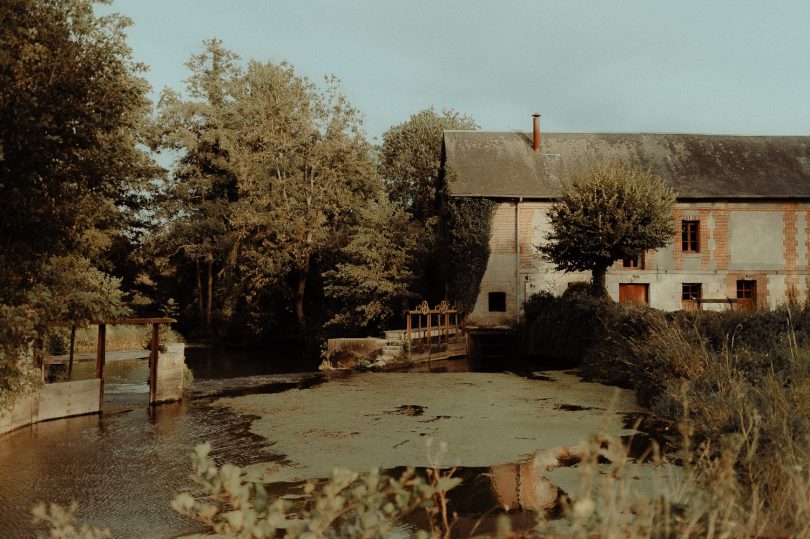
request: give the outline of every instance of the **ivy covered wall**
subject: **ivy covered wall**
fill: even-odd
[[[466,314],[470,313],[474,307],[480,290],[480,284],[485,272],[490,254],[489,244],[493,217],[497,203],[491,199],[445,196],[440,223],[440,249],[443,272],[446,279],[446,293],[448,300]]]

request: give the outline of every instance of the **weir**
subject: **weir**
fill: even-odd
[[[47,420],[89,414],[97,414],[102,411],[104,399],[104,373],[107,359],[106,342],[107,326],[120,325],[152,325],[149,354],[149,394],[147,404],[150,408],[159,403],[181,400],[184,388],[184,343],[170,343],[164,352],[160,351],[160,325],[176,322],[171,318],[129,318],[103,321],[95,321],[89,324],[98,326],[98,337],[95,356],[96,362],[94,378],[82,380],[46,383],[45,371],[48,365],[64,364],[65,358],[48,358],[35,352],[33,359],[35,366],[41,370],[43,385],[30,393],[17,398],[9,409],[0,413],[0,435],[29,424]],[[47,325],[52,328],[75,326],[73,322],[55,321]],[[144,357],[136,352],[135,357]]]

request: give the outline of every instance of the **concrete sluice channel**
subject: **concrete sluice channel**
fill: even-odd
[[[497,514],[507,511],[517,529],[531,529],[539,512],[553,518],[564,488],[549,479],[557,477],[548,463],[558,448],[578,445],[591,434],[631,435],[628,418],[640,413],[630,392],[583,382],[571,371],[515,374],[490,363],[483,368],[463,358],[416,366],[406,373],[346,373],[335,376],[295,371],[295,359],[276,360],[257,354],[234,357],[226,353],[191,350],[187,360],[196,375],[192,398],[182,403],[162,405],[147,413],[139,383],[120,371],[105,401],[109,409],[101,416],[86,416],[41,423],[0,437],[0,537],[32,537],[30,510],[39,500],[68,504],[74,499],[80,502],[78,516],[84,523],[111,528],[115,538],[172,537],[202,531],[197,524],[173,512],[169,505],[174,493],[190,485],[188,454],[197,443],[212,442],[214,460],[245,466],[248,477],[269,483],[271,492],[281,495],[297,495],[307,479],[326,478],[335,465],[363,472],[373,464],[396,476],[408,465],[423,471],[429,464],[429,439],[433,454],[442,441],[449,447],[441,459],[442,466],[454,467],[464,483],[451,492],[451,511],[459,513],[459,534],[477,525],[480,533],[491,527]],[[562,473],[561,484],[574,480]],[[143,367],[133,363],[133,374]]]

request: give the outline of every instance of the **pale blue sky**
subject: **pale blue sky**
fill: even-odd
[[[188,74],[183,65],[192,53],[200,52],[202,40],[216,36],[244,59],[288,61],[301,73],[317,81],[330,72],[338,76],[350,101],[365,114],[367,132],[376,142],[386,129],[426,106],[449,107],[471,114],[485,130],[531,130],[531,112],[540,111],[545,131],[663,132],[810,135],[810,1],[724,1],[490,0],[428,0],[391,2],[383,0],[114,0],[112,9],[134,19],[128,37],[136,58],[151,67],[147,76],[156,92],[167,85],[178,89]]]

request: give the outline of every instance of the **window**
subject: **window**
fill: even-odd
[[[682,252],[699,252],[699,229],[700,221],[694,220],[684,220],[682,223]]]
[[[506,312],[506,292],[490,292],[488,295],[488,310],[491,312]]]
[[[623,262],[623,268],[628,269],[645,269],[645,258],[643,254],[639,255],[631,256],[624,257]]]
[[[697,300],[702,298],[702,283],[682,283],[682,301],[692,301]]]
[[[756,280],[737,280],[737,299],[748,299],[752,300],[756,298]]]

